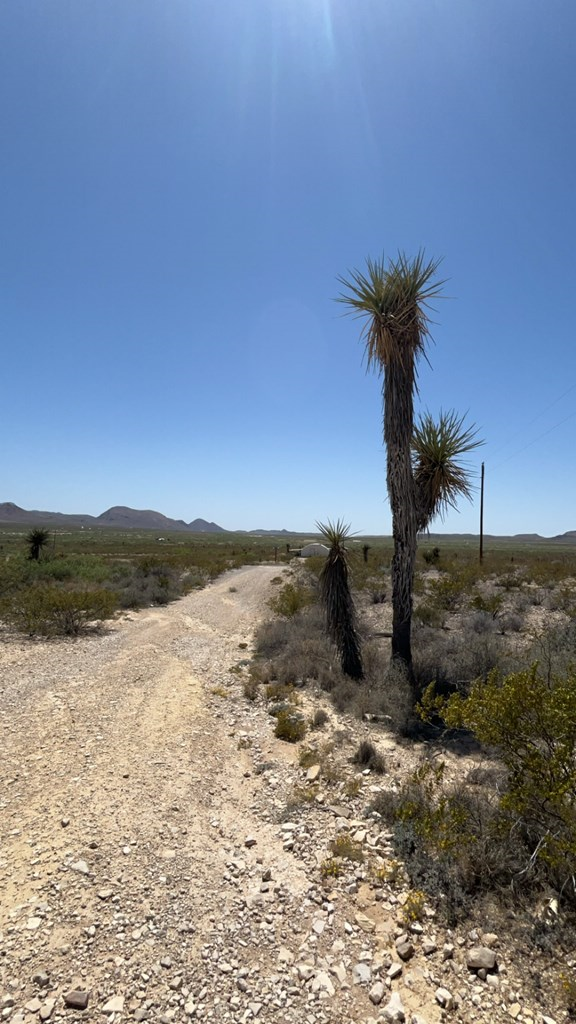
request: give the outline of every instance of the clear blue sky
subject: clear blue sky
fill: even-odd
[[[0,166],[1,498],[31,508],[98,514],[114,503],[155,509],[178,518],[206,517],[229,529],[259,527],[310,530],[316,519],[342,517],[361,533],[389,533],[379,379],[365,373],[358,324],[336,305],[337,276],[384,252],[443,256],[449,299],[438,304],[430,364],[420,371],[420,404],[432,412],[453,406],[478,424],[487,444],[473,460],[475,475],[486,460],[486,531],[495,533],[538,532],[549,535],[576,528],[576,352],[574,343],[575,211],[576,4],[564,0],[234,0],[3,0],[0,10],[0,93],[3,154]],[[478,532],[478,501],[447,519],[440,529]]]

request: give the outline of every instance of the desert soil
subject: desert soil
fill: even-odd
[[[263,1022],[282,1021],[304,1024],[382,1020],[435,1024],[442,1020],[542,1024],[551,1008],[534,1003],[494,927],[451,933],[437,926],[432,908],[407,931],[401,920],[406,892],[395,882],[369,885],[366,865],[348,864],[343,878],[323,883],[319,867],[329,854],[328,841],[339,832],[351,833],[373,858],[392,858],[391,838],[374,819],[360,817],[369,797],[385,784],[368,773],[359,776],[359,794],[347,793],[345,783],[359,774],[350,764],[351,746],[369,727],[330,714],[326,735],[338,738],[343,782],[323,784],[321,771],[312,800],[286,806],[290,790],[311,788],[316,772],[299,768],[296,747],[277,740],[263,700],[249,702],[242,693],[243,661],[250,657],[255,627],[270,614],[268,602],[277,589],[277,565],[239,569],[171,605],[123,617],[102,634],[67,641],[33,641],[4,636],[0,645],[0,691],[3,715],[0,763],[0,1014],[10,1024],[58,1020]],[[413,756],[380,731],[376,738],[392,769],[409,770]],[[497,964],[482,974],[466,965],[471,946],[492,949]],[[302,697],[307,713],[313,708],[310,694]]]

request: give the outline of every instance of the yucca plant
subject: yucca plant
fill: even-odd
[[[390,261],[368,259],[365,273],[353,269],[348,279],[338,278],[345,289],[339,300],[348,306],[350,313],[364,320],[362,333],[366,346],[367,366],[383,374],[383,430],[387,461],[387,485],[391,508],[394,549],[392,565],[392,659],[403,662],[409,683],[413,684],[411,641],[412,592],[417,542],[418,522],[415,487],[412,469],[412,442],[414,430],[414,396],[417,389],[417,360],[424,355],[429,333],[428,303],[441,294],[443,282],[435,280],[440,260],[427,260],[422,250],[413,260],[402,254]]]
[[[476,426],[465,426],[464,418],[453,411],[441,412],[437,423],[428,412],[422,415],[414,431],[412,442],[412,461],[418,513],[418,530],[425,530],[433,519],[439,516],[443,518],[450,508],[457,509],[457,500],[462,497],[472,500],[472,492],[469,466],[461,461],[462,456],[479,447],[484,442],[477,437]]]
[[[334,522],[329,521],[325,524],[318,522],[316,526],[330,549],[319,577],[320,599],[324,609],[327,633],[338,649],[343,673],[356,680],[362,679],[364,675],[362,663],[360,638],[356,626],[356,615],[354,603],[350,588],[348,557],[345,544],[351,537],[350,527],[341,520]]]
[[[414,259],[400,253],[394,261],[367,259],[366,272],[352,270],[347,278],[338,279],[345,290],[339,297],[351,313],[364,321],[361,335],[365,341],[367,366],[381,372],[383,377],[383,431],[387,462],[387,486],[391,509],[394,550],[392,565],[392,661],[401,663],[415,699],[411,644],[412,596],[418,532],[437,514],[453,504],[458,494],[470,495],[465,472],[457,460],[460,454],[476,446],[474,429],[467,431],[455,413],[444,414],[436,427],[426,416],[415,432],[414,415],[414,397],[417,392],[417,364],[420,357],[426,357],[426,345],[430,337],[429,303],[441,295],[444,282],[436,278],[440,260],[427,260],[421,250]]]
[[[28,546],[28,556],[30,560],[39,560],[43,549],[47,544],[51,535],[48,530],[43,528],[35,528],[30,530],[26,537],[26,542]]]

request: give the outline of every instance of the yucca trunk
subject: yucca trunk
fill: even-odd
[[[340,545],[332,545],[320,578],[320,597],[325,610],[327,633],[338,649],[343,673],[353,679],[360,680],[364,677],[361,654],[361,647],[356,625],[356,616],[354,603],[350,589],[346,553]]]
[[[403,350],[403,361],[394,359],[384,368],[384,438],[387,456],[387,484],[391,507],[394,550],[392,565],[392,600],[393,612],[392,635],[392,660],[403,662],[409,683],[413,685],[411,640],[412,592],[417,544],[417,517],[415,488],[412,470],[411,447],[413,428],[413,393],[415,381],[414,356],[408,344]]]

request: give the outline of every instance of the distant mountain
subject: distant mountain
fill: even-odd
[[[76,515],[34,510],[25,510],[11,502],[0,503],[0,523],[77,528],[82,527],[88,528],[145,529],[167,532],[179,531],[221,533],[228,532],[215,523],[198,518],[188,524],[183,520],[174,520],[152,510],[137,510],[122,506],[112,507],[97,517],[80,514]]]

